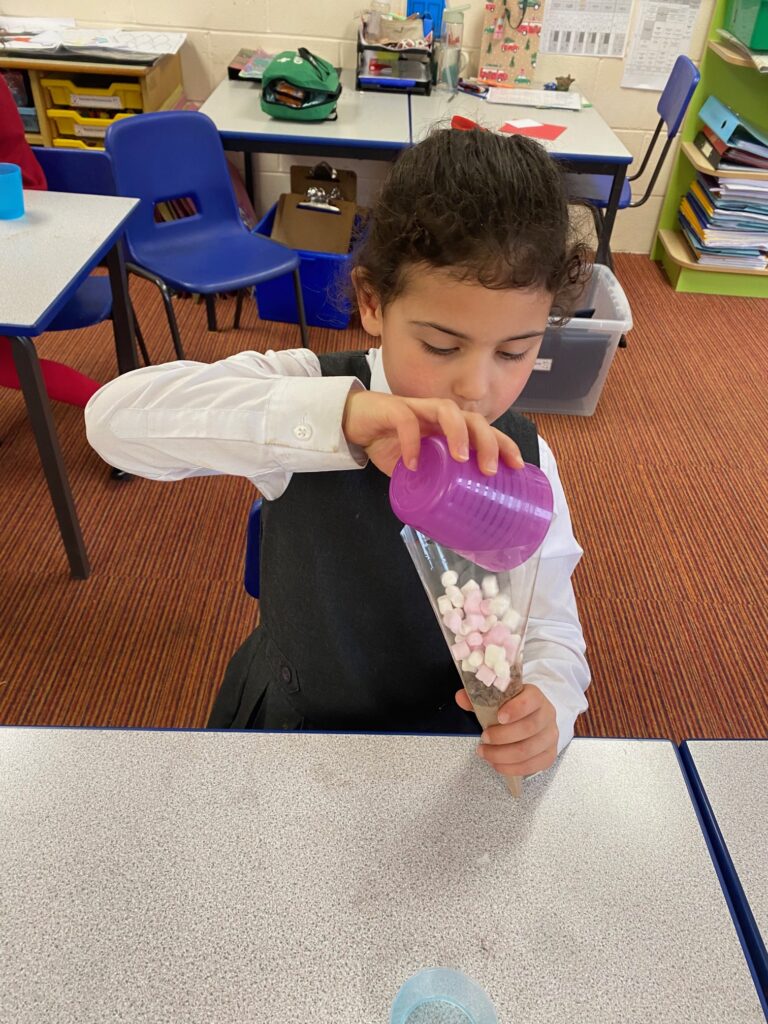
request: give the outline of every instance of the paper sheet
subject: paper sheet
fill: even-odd
[[[540,48],[541,52],[561,54],[615,57],[620,58],[624,56],[632,0],[548,0],[545,11]]]
[[[701,0],[639,0],[631,48],[625,64],[622,87],[649,90],[663,90],[676,58],[689,50],[694,24],[699,12]]]

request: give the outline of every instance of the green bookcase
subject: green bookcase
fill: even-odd
[[[762,74],[745,58],[719,41],[717,29],[724,26],[727,0],[717,0],[709,27],[707,44],[700,64],[701,80],[689,108],[680,136],[681,142],[660,216],[657,234],[651,258],[661,262],[672,284],[677,291],[727,295],[768,297],[768,271],[699,269],[678,228],[677,214],[680,202],[697,170],[707,171],[707,162],[692,143],[700,127],[699,112],[706,99],[713,94],[741,116],[768,132],[768,74]],[[749,170],[720,175],[724,177],[759,177],[768,181],[768,171]]]

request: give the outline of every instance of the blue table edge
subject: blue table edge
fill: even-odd
[[[763,1011],[768,1019],[768,953],[732,859],[697,769],[689,746],[689,742],[718,742],[692,739],[681,742],[679,749],[679,758],[693,804],[731,913],[755,983]]]

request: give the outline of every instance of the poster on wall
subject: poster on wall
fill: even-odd
[[[529,84],[533,78],[538,56],[544,6],[544,0],[495,0],[495,2],[486,2],[480,46],[479,67],[478,76],[481,81],[497,85]]]
[[[681,54],[689,51],[695,22],[700,10],[701,0],[639,0],[637,15],[630,52],[625,63],[622,87],[658,91],[663,90],[676,58]]]
[[[547,0],[547,10],[542,29],[540,49],[542,53],[548,53],[620,58],[624,55],[633,0]]]

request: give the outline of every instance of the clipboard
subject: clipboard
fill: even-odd
[[[700,119],[715,132],[717,136],[730,146],[737,146],[739,142],[756,143],[768,149],[768,134],[762,132],[749,122],[742,118],[724,104],[712,94],[704,103],[699,113]]]

